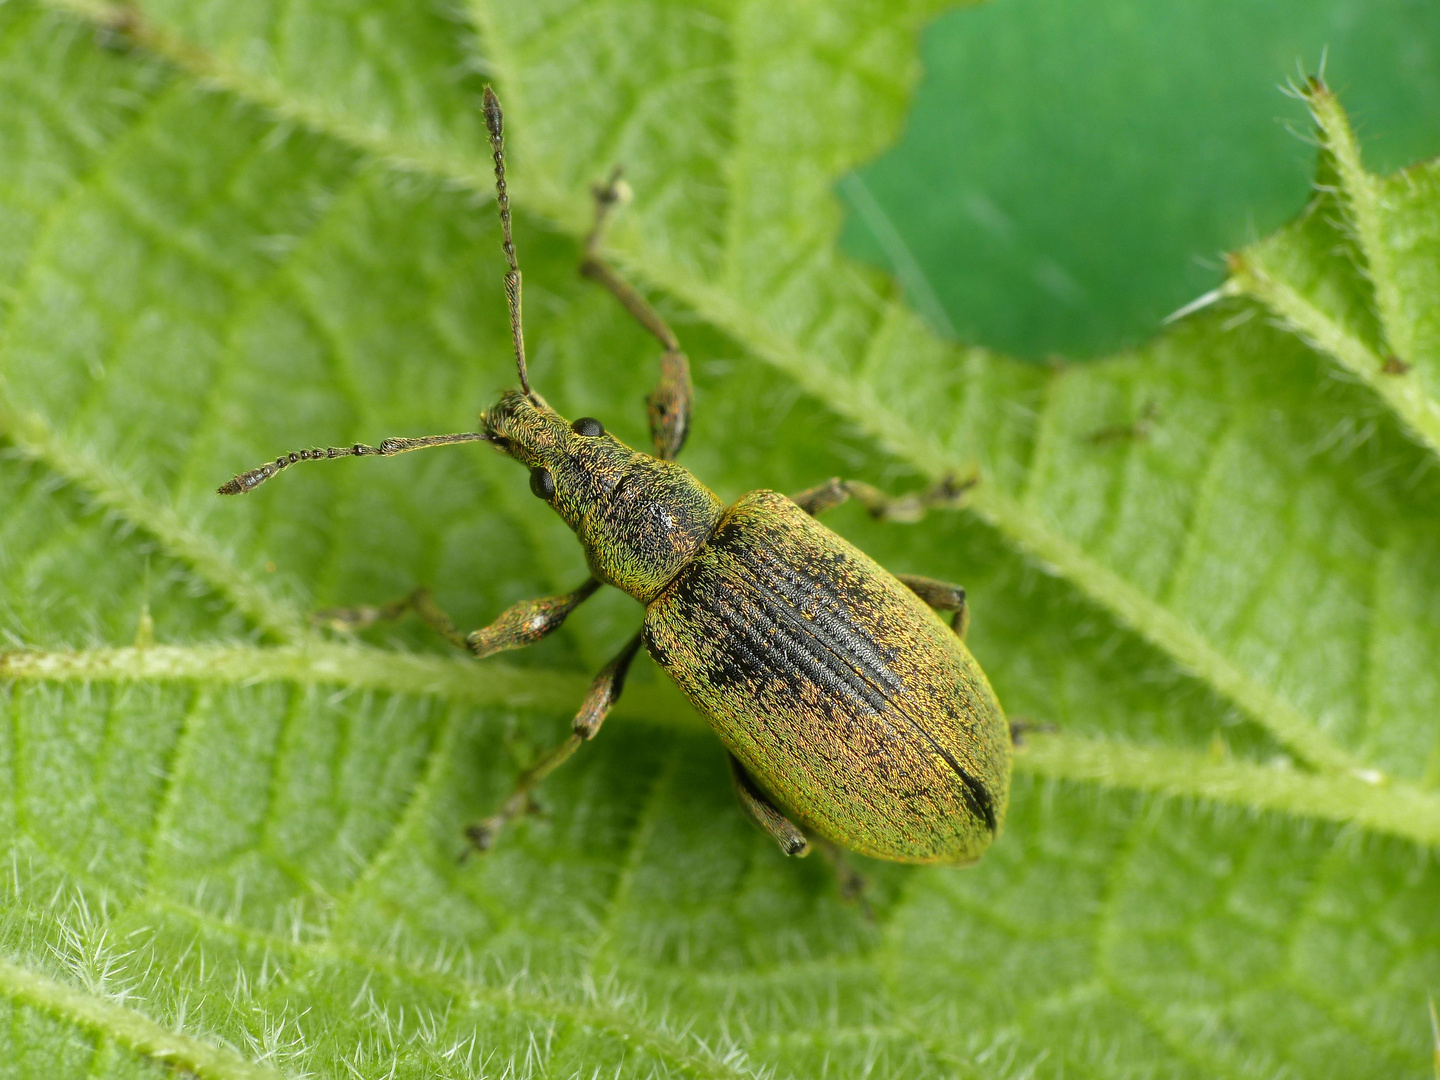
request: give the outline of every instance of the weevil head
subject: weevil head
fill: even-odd
[[[636,453],[611,435],[595,420],[583,420],[572,423],[550,408],[539,396],[509,391],[482,417],[483,428],[498,449],[529,469],[532,492],[549,504],[573,529],[578,529],[591,511],[612,491],[631,465]]]
[[[569,422],[537,396],[509,390],[482,418],[485,433],[499,450],[529,469],[531,492],[550,505],[578,535],[594,576],[648,603],[697,551],[713,530],[723,508],[718,498],[681,466],[634,450],[606,431],[602,423],[589,417]]]

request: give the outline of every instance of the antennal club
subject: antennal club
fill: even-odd
[[[528,380],[522,325],[522,280],[513,239],[511,217],[505,174],[503,139],[503,114],[498,98],[488,84],[483,91],[483,112],[493,152],[497,201],[503,236],[502,246],[509,268],[505,278],[505,286],[517,369],[522,391],[529,397],[534,398]]]

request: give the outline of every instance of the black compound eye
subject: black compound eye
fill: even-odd
[[[530,481],[530,486],[533,494],[543,499],[549,500],[556,492],[554,481],[549,471],[542,467],[536,467],[531,470]]]
[[[599,420],[589,417],[583,417],[573,421],[572,430],[583,437],[597,437],[605,434],[605,429]]]

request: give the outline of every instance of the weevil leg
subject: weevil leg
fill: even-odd
[[[1012,746],[1018,749],[1025,747],[1027,735],[1031,733],[1052,733],[1058,730],[1057,726],[1051,723],[1036,721],[1021,717],[1011,718],[1009,725]]]
[[[814,517],[855,497],[875,519],[904,523],[919,522],[932,507],[955,507],[960,505],[966,492],[978,482],[978,477],[959,478],[949,476],[922,492],[894,497],[865,482],[835,478],[792,496],[792,500]]]
[[[874,916],[867,897],[869,886],[867,879],[851,865],[844,851],[837,844],[823,838],[817,838],[816,846],[831,864],[836,874],[842,900],[858,903],[865,918],[873,922]]]
[[[777,808],[735,757],[727,753],[731,779],[739,803],[748,818],[777,842],[784,855],[805,858],[810,852],[810,845],[804,833]]]
[[[469,649],[479,658],[533,644],[559,628],[571,612],[599,589],[599,580],[591,578],[574,591],[560,595],[535,598],[512,605],[485,627],[461,636],[450,616],[436,605],[428,589],[422,587],[406,597],[381,606],[366,605],[320,611],[311,618],[317,623],[341,631],[354,631],[413,611],[427,624],[458,647]]]
[[[898,579],[909,588],[922,600],[938,612],[953,612],[951,623],[952,628],[961,641],[965,638],[969,622],[969,615],[964,588],[935,579],[916,575],[897,575]]]
[[[580,746],[594,737],[621,694],[628,670],[640,647],[642,635],[636,634],[596,676],[572,724],[572,733],[561,743],[544,754],[520,776],[513,791],[501,805],[495,814],[468,828],[465,833],[476,850],[485,851],[491,847],[506,824],[529,809],[533,792],[546,777],[571,757]]]
[[[379,606],[365,605],[321,610],[312,614],[311,623],[342,632],[351,632],[366,628],[379,622],[395,620],[412,611],[424,622],[456,647],[465,648],[467,643],[450,616],[436,604],[429,588],[421,587],[404,597]]]
[[[594,222],[586,242],[580,274],[607,288],[636,320],[658,340],[664,350],[659,383],[647,398],[650,429],[657,456],[664,460],[674,460],[683,446],[689,430],[693,391],[688,360],[671,328],[638,290],[616,272],[602,256],[604,231],[612,211],[628,196],[617,167],[605,184],[594,186],[595,210]]]
[[[524,647],[535,643],[559,628],[574,609],[595,593],[601,582],[590,577],[574,591],[556,596],[541,597],[519,602],[504,611],[491,624],[467,634],[463,642],[477,658],[484,658],[498,652]]]

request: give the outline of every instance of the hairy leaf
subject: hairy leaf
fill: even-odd
[[[0,926],[0,1059],[19,1076],[750,1076],[1427,1076],[1433,1051],[1426,999],[1439,981],[1440,748],[1434,444],[1379,382],[1334,379],[1337,354],[1315,330],[1233,294],[1141,350],[1080,367],[1045,369],[939,343],[895,298],[890,283],[838,256],[835,178],[894,136],[915,72],[915,34],[932,5],[476,4],[443,15],[422,4],[145,3],[129,9],[13,0],[0,7],[0,430],[0,624],[5,634],[0,820],[12,850]],[[573,587],[585,573],[577,546],[509,463],[479,448],[301,466],[246,498],[219,500],[215,484],[288,449],[463,429],[512,377],[479,89],[491,77],[507,105],[533,378],[551,402],[640,444],[657,349],[609,297],[575,275],[591,183],[620,161],[637,195],[614,233],[617,258],[665,308],[696,365],[699,411],[686,463],[727,498],[759,486],[791,491],[839,473],[902,490],[948,474],[979,474],[968,510],[904,529],[838,510],[833,522],[896,570],[963,581],[974,605],[972,644],[1011,714],[1055,725],[1022,755],[1006,835],[975,869],[959,871],[868,864],[874,921],[843,901],[823,860],[787,861],[732,806],[720,746],[650,665],[641,666],[603,734],[544,787],[541,807],[483,857],[460,861],[463,826],[490,811],[525,764],[563,732],[588,680],[640,619],[624,596],[592,600],[553,638],[504,662],[457,659],[410,622],[331,641],[306,622],[314,607],[384,601],[426,583],[467,628],[519,598]],[[1297,291],[1368,348],[1385,336],[1422,375],[1433,246],[1396,226],[1379,260],[1358,225],[1307,254],[1304,222],[1282,261]],[[1440,213],[1419,182],[1406,188],[1415,222]]]

